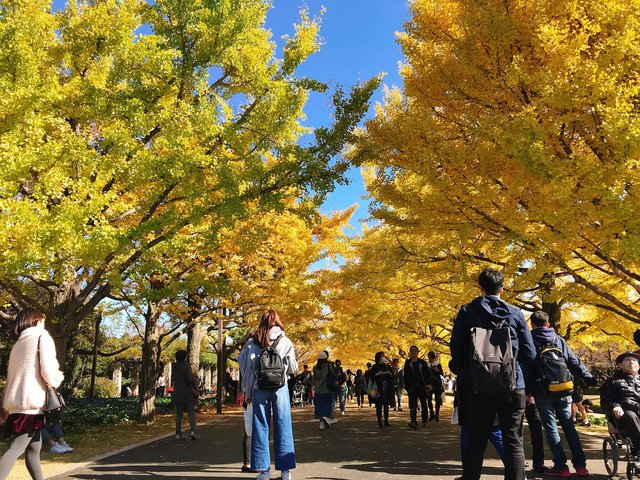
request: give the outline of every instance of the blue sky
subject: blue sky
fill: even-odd
[[[278,57],[282,56],[282,36],[294,34],[293,24],[298,21],[300,8],[308,7],[310,16],[314,18],[324,6],[321,33],[323,44],[320,51],[309,58],[295,73],[325,82],[332,86],[342,85],[347,91],[355,82],[368,79],[382,72],[386,73],[384,83],[390,86],[402,83],[398,74],[398,62],[402,59],[401,51],[395,40],[395,32],[402,30],[404,21],[408,20],[407,0],[272,0],[273,7],[268,11],[266,27],[272,31],[274,40],[279,44]],[[324,213],[344,209],[355,203],[360,204],[352,221],[356,233],[361,230],[359,221],[367,217],[368,202],[362,198],[366,194],[359,170],[353,168],[349,173],[350,185],[338,186],[321,208]],[[317,127],[330,123],[329,95],[312,94],[305,109],[306,116],[305,126]],[[54,10],[62,8],[66,0],[53,0]],[[382,97],[382,87],[374,95],[372,105]],[[369,113],[371,117],[373,107]]]
[[[398,72],[398,63],[402,58],[401,51],[395,40],[395,32],[403,30],[403,22],[409,19],[406,0],[273,0],[273,7],[267,15],[267,28],[271,29],[275,40],[286,34],[291,34],[300,8],[307,6],[312,17],[324,6],[326,10],[322,20],[321,36],[324,42],[320,51],[312,56],[300,68],[297,73],[334,85],[339,84],[348,87],[360,80],[364,80],[383,72],[387,74],[383,82],[389,86],[402,84]],[[346,186],[338,186],[321,208],[324,213],[345,208],[358,202],[359,207],[352,221],[355,231],[361,231],[359,221],[367,217],[368,201],[361,199],[365,192],[359,170],[354,169],[348,174],[352,182]],[[307,117],[305,124],[313,128],[328,123],[330,119],[326,96],[312,95],[305,110]],[[373,103],[382,98],[382,89],[378,89],[374,96],[369,116],[373,115]]]

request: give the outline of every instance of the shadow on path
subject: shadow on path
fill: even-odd
[[[450,424],[448,417],[437,423],[429,423],[427,429],[413,430],[407,428],[408,412],[392,412],[391,427],[378,429],[373,408],[358,408],[349,404],[346,416],[338,416],[338,422],[329,429],[319,430],[311,406],[294,409],[294,433],[298,466],[294,473],[294,479],[339,480],[357,480],[384,479],[392,476],[399,479],[451,479],[461,474],[459,459],[458,427]],[[153,477],[194,480],[215,479],[255,478],[255,474],[241,473],[243,421],[240,413],[220,416],[211,424],[198,427],[198,441],[176,440],[172,436],[104,458],[80,469],[53,478],[57,480],[82,479],[111,480],[139,479]],[[601,450],[601,438],[583,436],[592,479],[605,479]],[[493,448],[489,445],[485,459],[483,479],[501,479],[503,474],[502,465]],[[280,478],[279,473],[272,470],[272,479]],[[528,433],[525,428],[525,446],[528,442]],[[526,458],[531,458],[529,450]]]

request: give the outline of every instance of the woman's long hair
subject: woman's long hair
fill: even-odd
[[[284,332],[284,327],[276,310],[268,310],[261,316],[259,325],[254,335],[254,341],[263,349],[269,346],[271,343],[269,336],[270,329],[275,326],[280,327]]]

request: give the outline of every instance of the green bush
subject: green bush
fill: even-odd
[[[103,377],[96,377],[95,381],[95,385],[94,396],[97,398],[111,398],[118,397],[120,393],[117,386],[113,380],[109,378]]]

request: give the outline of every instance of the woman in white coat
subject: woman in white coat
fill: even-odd
[[[40,463],[40,453],[42,444],[41,431],[44,426],[43,408],[45,403],[46,384],[57,388],[63,380],[63,374],[59,369],[54,342],[44,327],[45,320],[43,314],[35,308],[26,308],[19,313],[15,319],[13,331],[18,338],[11,351],[5,388],[2,397],[2,407],[0,411],[0,417],[12,439],[9,448],[0,460],[0,480],[5,480],[19,457],[24,453],[26,466],[33,480],[44,479]]]

